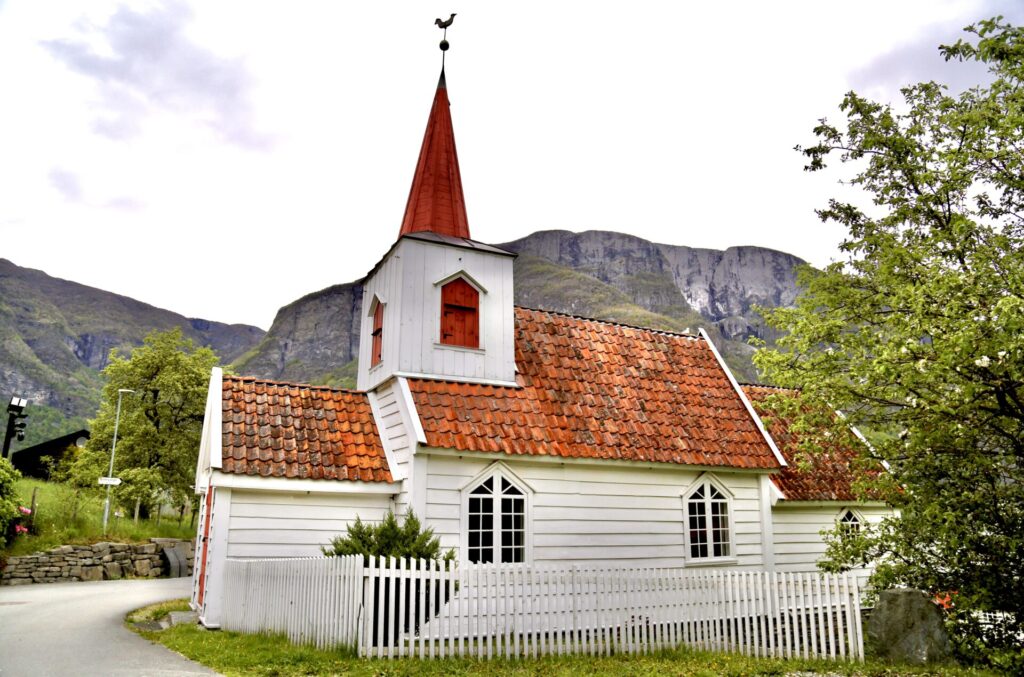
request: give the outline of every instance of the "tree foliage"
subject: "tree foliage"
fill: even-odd
[[[208,348],[197,347],[176,328],[167,332],[153,332],[126,357],[113,350],[103,374],[106,379],[101,407],[91,426],[92,437],[69,471],[71,483],[85,487],[96,486],[97,478],[107,472],[114,430],[119,388],[135,391],[123,394],[118,425],[114,476],[121,476],[124,482],[115,492],[118,501],[128,509],[133,509],[136,499],[149,506],[159,494],[167,493],[176,501],[183,502],[191,496],[205,407],[210,371],[219,362],[216,354]]]
[[[323,553],[329,556],[362,555],[366,558],[375,557],[394,557],[408,560],[419,559],[448,562],[454,559],[454,551],[450,550],[442,555],[440,542],[431,528],[423,529],[418,519],[410,508],[401,524],[391,510],[379,524],[366,524],[358,518],[347,526],[347,534],[333,538],[331,544],[322,548]]]
[[[21,476],[8,459],[0,458],[0,547],[5,546],[12,535],[13,526],[20,516],[18,500],[15,483]]]
[[[802,149],[809,171],[822,171],[835,158],[849,169],[844,178],[871,198],[871,206],[833,200],[818,215],[847,228],[843,259],[820,271],[804,268],[800,280],[805,289],[795,308],[763,311],[770,325],[786,334],[773,350],[762,346],[754,360],[766,377],[781,385],[801,388],[803,401],[775,402],[782,415],[794,417],[825,402],[843,411],[854,425],[872,433],[873,453],[889,463],[892,471],[871,487],[900,509],[901,514],[854,538],[836,539],[829,553],[835,566],[852,565],[864,558],[880,559],[875,582],[910,585],[934,592],[954,591],[960,621],[970,620],[975,609],[1016,613],[1004,630],[1019,633],[1024,619],[1024,30],[996,18],[966,28],[971,38],[940,48],[945,58],[986,62],[993,81],[956,95],[932,82],[907,86],[898,107],[877,103],[851,92],[841,102],[846,124],[836,127],[823,120],[814,130],[815,144]],[[841,434],[842,421],[829,427],[822,418],[804,430],[807,449],[822,445],[822,435]],[[983,638],[991,645],[1000,642],[991,632]]]

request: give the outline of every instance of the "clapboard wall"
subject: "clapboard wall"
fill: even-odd
[[[683,467],[629,467],[617,464],[536,463],[503,457],[508,470],[533,490],[529,497],[527,558],[535,563],[571,562],[586,565],[677,567],[686,564],[683,493],[702,473]],[[462,557],[463,539],[464,491],[495,459],[469,456],[460,457],[420,454],[418,470],[426,473],[426,492],[419,511],[440,538],[443,548],[454,548]],[[721,472],[713,474],[733,495],[731,510],[736,566],[763,566],[759,479],[756,473]]]

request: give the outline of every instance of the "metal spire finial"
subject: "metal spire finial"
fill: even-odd
[[[442,52],[442,73],[444,69],[445,53],[449,48],[450,45],[446,39],[447,28],[453,24],[456,13],[452,13],[446,21],[439,18],[435,19],[435,24],[444,31],[444,36],[439,46]]]

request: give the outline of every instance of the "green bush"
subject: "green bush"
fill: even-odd
[[[358,516],[354,523],[348,525],[346,535],[334,538],[329,546],[322,547],[322,552],[328,556],[363,555],[366,562],[372,557],[394,557],[408,560],[415,559],[431,560],[439,562],[450,562],[454,560],[454,550],[449,550],[442,555],[439,538],[435,537],[432,528],[423,529],[411,508],[400,525],[393,512],[389,511],[383,521],[376,525],[364,523]]]
[[[13,538],[15,525],[19,522],[20,517],[19,506],[15,483],[21,476],[8,459],[0,458],[0,546],[4,546]]]

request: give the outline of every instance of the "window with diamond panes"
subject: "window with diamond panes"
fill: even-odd
[[[502,475],[498,474],[487,478],[470,492],[468,506],[468,561],[472,563],[520,563],[525,561],[525,494]]]
[[[841,516],[839,520],[839,524],[843,532],[853,534],[859,532],[861,526],[861,522],[857,515],[851,510],[846,510]]]
[[[690,557],[694,559],[703,559],[721,557],[729,557],[731,553],[730,538],[729,505],[728,500],[722,492],[709,481],[698,486],[690,495],[687,502],[687,513],[689,537]]]

